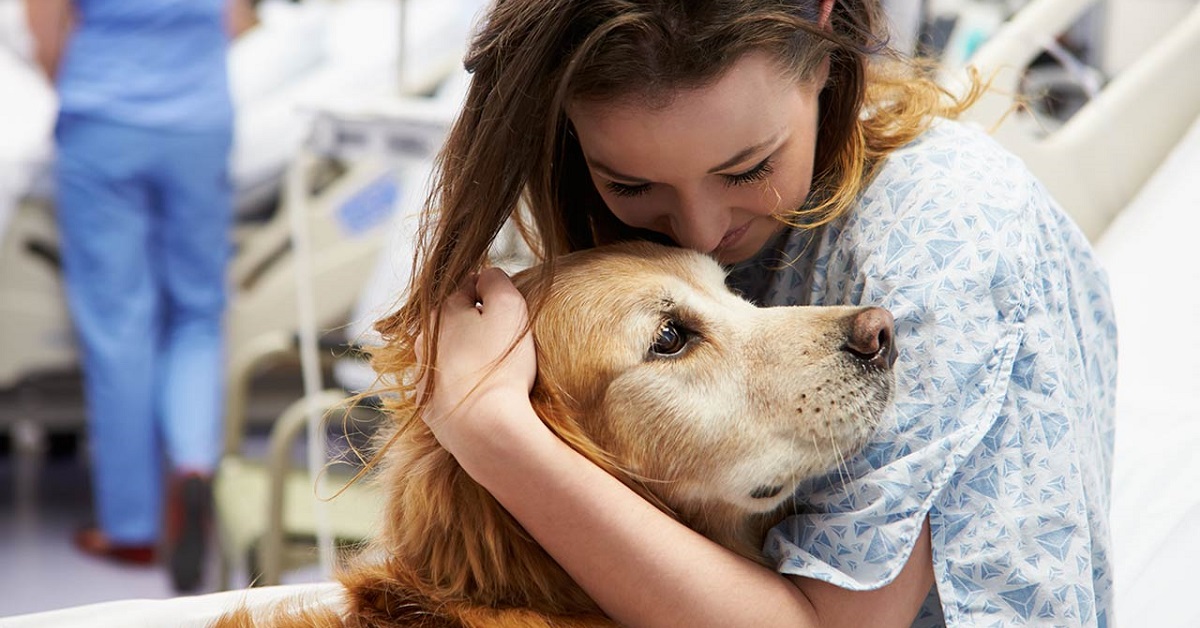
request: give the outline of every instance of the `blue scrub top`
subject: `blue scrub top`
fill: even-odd
[[[57,81],[61,112],[142,127],[189,131],[206,131],[230,128],[233,115],[227,76],[228,37],[225,19],[225,0],[74,0],[80,22],[69,43]]]

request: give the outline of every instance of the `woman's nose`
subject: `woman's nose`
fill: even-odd
[[[694,197],[681,197],[675,212],[670,217],[672,232],[677,244],[684,247],[704,253],[711,253],[722,240],[727,229],[727,220],[720,204]]]

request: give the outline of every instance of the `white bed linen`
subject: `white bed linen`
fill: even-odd
[[[0,235],[2,235],[19,199],[30,192],[44,169],[51,153],[50,139],[57,100],[49,83],[23,58],[0,45],[0,90],[4,95],[0,100]]]
[[[338,583],[319,583],[265,587],[159,600],[124,600],[80,606],[59,610],[0,619],[0,628],[167,628],[204,628],[227,612],[245,604],[250,610],[270,608],[275,602],[286,599],[300,599],[305,606],[324,605],[339,607],[344,604],[343,589]]]
[[[1194,628],[1200,625],[1200,606],[1194,598],[1200,560],[1200,262],[1200,122],[1199,118],[1131,203],[1112,223],[1097,243],[1098,252],[1109,271],[1119,332],[1119,363],[1112,512],[1114,547],[1116,625],[1164,628]]]

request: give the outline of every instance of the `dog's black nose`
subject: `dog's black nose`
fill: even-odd
[[[877,368],[888,369],[894,364],[897,354],[894,342],[893,317],[888,310],[877,307],[870,307],[856,314],[851,321],[848,336],[843,349],[857,358]]]

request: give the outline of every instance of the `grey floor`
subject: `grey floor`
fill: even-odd
[[[73,531],[90,517],[87,467],[78,456],[59,456],[48,460],[39,468],[28,466],[21,467],[11,451],[0,462],[0,481],[4,486],[0,499],[0,553],[4,558],[0,573],[0,617],[68,606],[126,598],[164,598],[173,594],[165,571],[161,568],[142,568],[126,567],[90,558],[74,550],[70,541]],[[18,487],[18,477],[25,485]]]
[[[72,547],[71,537],[75,529],[91,519],[91,507],[86,442],[78,438],[82,424],[82,409],[73,383],[68,380],[42,386],[42,394],[0,395],[0,617],[113,600],[137,598],[162,598],[174,596],[165,567],[125,567],[81,554]],[[257,413],[269,416],[299,391],[288,383],[273,390],[276,399],[263,399]],[[316,567],[285,574],[284,583],[310,582],[322,579]],[[217,591],[216,553],[210,550],[203,592]],[[22,425],[49,426],[31,435]]]

